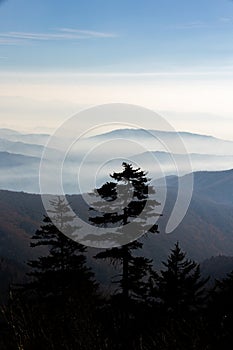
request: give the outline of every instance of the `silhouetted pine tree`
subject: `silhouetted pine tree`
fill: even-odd
[[[160,215],[155,212],[155,207],[160,204],[151,197],[155,194],[154,188],[148,184],[150,180],[146,177],[146,173],[139,168],[134,169],[132,165],[124,162],[122,172],[114,172],[111,177],[116,182],[107,182],[100,188],[95,191],[95,195],[98,195],[105,200],[105,204],[101,201],[95,203],[94,215],[92,214],[89,219],[94,225],[102,227],[119,227],[120,234],[116,234],[116,241],[120,245],[122,236],[124,243],[126,239],[132,243],[125,244],[118,248],[114,248],[98,253],[96,259],[108,259],[113,263],[119,263],[122,267],[122,273],[118,276],[118,280],[115,281],[118,285],[124,304],[128,304],[129,298],[141,299],[146,297],[147,293],[147,287],[145,281],[147,275],[151,268],[151,261],[143,257],[134,257],[131,252],[142,247],[142,243],[135,241],[135,229],[139,236],[148,232],[158,233],[158,227],[156,224],[152,225],[149,219]],[[105,233],[109,240],[114,240],[111,233]],[[129,223],[134,224],[127,229]],[[139,217],[139,220],[132,221]],[[143,211],[143,216],[139,216]],[[107,208],[111,208],[110,212]]]
[[[108,259],[113,265],[117,265],[120,270],[117,276],[113,279],[113,283],[117,285],[116,291],[111,300],[110,314],[105,314],[106,326],[108,330],[108,334],[112,334],[113,342],[118,343],[117,349],[136,349],[140,341],[142,330],[142,313],[145,317],[146,301],[149,295],[149,278],[152,267],[152,260],[133,254],[144,245],[140,241],[135,241],[135,237],[138,237],[149,232],[158,233],[158,227],[155,223],[155,217],[159,215],[155,211],[155,207],[160,204],[154,199],[155,190],[149,183],[150,179],[147,178],[146,173],[139,168],[134,169],[131,164],[123,163],[123,170],[120,172],[115,172],[110,176],[115,181],[105,183],[102,187],[94,191],[94,196],[100,196],[102,200],[97,199],[94,206],[95,209],[90,208],[90,216],[89,220],[98,227],[102,227],[106,228],[106,233],[99,238],[107,240],[111,243],[115,242],[119,247],[107,249],[97,254],[96,259]],[[108,227],[113,228],[117,228],[116,233],[108,232]],[[96,236],[87,238],[95,240]],[[125,245],[125,241],[131,242]]]
[[[175,243],[175,248],[171,250],[171,253],[166,262],[162,262],[166,270],[161,270],[159,274],[154,272],[154,283],[153,295],[163,306],[166,312],[170,313],[176,316],[183,315],[189,312],[197,310],[201,306],[204,299],[204,294],[205,292],[204,287],[208,279],[201,279],[200,268],[198,264],[190,259],[186,259],[186,254],[182,252],[179,246],[179,243]]]
[[[72,289],[75,289],[75,293],[82,294],[95,289],[95,285],[92,280],[93,274],[90,269],[86,267],[86,256],[83,254],[86,252],[86,248],[80,244],[70,239],[62,233],[63,230],[67,231],[71,234],[74,230],[72,226],[73,217],[69,214],[69,210],[66,205],[64,200],[59,197],[52,202],[53,208],[51,211],[52,218],[56,223],[56,227],[48,216],[45,217],[43,221],[44,223],[32,238],[31,247],[35,247],[42,246],[47,248],[48,255],[38,257],[38,259],[29,261],[28,264],[32,270],[29,275],[34,278],[32,284],[37,291],[43,293],[43,298],[47,295],[64,295],[67,291],[69,295]]]
[[[50,349],[58,348],[65,349],[75,349],[79,347],[83,349],[98,348],[98,322],[95,321],[95,313],[96,303],[98,299],[97,292],[97,285],[93,278],[93,274],[90,269],[86,266],[86,256],[84,255],[86,248],[70,239],[62,233],[62,229],[71,233],[74,229],[72,226],[73,217],[70,215],[64,200],[59,197],[52,202],[53,209],[51,211],[52,218],[57,222],[56,226],[47,215],[44,219],[44,223],[32,238],[31,247],[44,247],[46,251],[44,255],[28,262],[29,267],[32,269],[29,274],[32,280],[22,287],[12,291],[12,309],[11,313],[17,340],[20,348],[26,348],[28,342],[30,345],[29,349],[39,349],[43,348]]]

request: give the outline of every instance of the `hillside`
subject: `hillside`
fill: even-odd
[[[194,191],[192,201],[187,213],[183,221],[180,225],[173,233],[168,235],[164,233],[165,226],[174,202],[176,198],[176,187],[177,179],[173,177],[168,178],[168,195],[165,207],[163,211],[163,215],[159,220],[159,224],[160,234],[155,236],[149,235],[148,238],[141,238],[144,242],[144,254],[153,258],[157,265],[167,256],[169,249],[173,246],[174,242],[179,241],[182,247],[191,258],[201,261],[212,256],[223,255],[233,255],[233,207],[232,196],[233,170],[221,172],[199,172],[194,174]],[[28,194],[21,192],[2,191],[0,193],[0,214],[1,218],[0,223],[0,256],[22,261],[32,254],[32,250],[29,246],[30,237],[41,223],[43,219],[44,211],[40,196],[35,194]],[[74,209],[84,217],[87,216],[87,208],[79,195],[67,196]]]
[[[219,280],[226,277],[232,270],[233,272],[233,259],[232,255],[231,257],[223,255],[218,255],[220,256],[212,257],[203,261],[200,266],[201,267],[202,275],[206,277],[206,276],[210,276],[212,284],[216,279]]]

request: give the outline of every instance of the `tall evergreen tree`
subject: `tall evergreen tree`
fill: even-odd
[[[95,226],[105,228],[105,233],[100,238],[110,242],[109,246],[114,242],[118,247],[110,248],[101,252],[96,255],[96,259],[106,259],[118,267],[118,273],[112,281],[118,286],[111,298],[111,302],[109,306],[109,314],[105,315],[106,321],[105,326],[112,338],[114,343],[118,343],[117,349],[136,349],[142,348],[140,344],[144,327],[141,320],[145,319],[147,307],[147,299],[149,295],[149,278],[152,267],[152,261],[138,254],[138,250],[142,248],[143,244],[136,239],[149,232],[154,233],[158,233],[158,226],[155,222],[157,214],[155,209],[159,204],[155,199],[155,190],[150,184],[150,180],[145,172],[139,168],[135,168],[130,164],[124,162],[122,165],[123,169],[121,172],[114,172],[109,176],[113,179],[94,191],[94,199],[97,198],[94,208],[90,208],[90,222]],[[95,237],[88,237],[94,240]]]
[[[186,258],[186,254],[182,252],[177,241],[166,262],[162,262],[166,269],[161,270],[159,274],[154,273],[154,282],[153,295],[164,307],[167,312],[176,315],[176,316],[183,315],[191,311],[197,310],[200,305],[202,304],[204,296],[204,287],[208,279],[202,279],[200,273],[200,266],[195,262]]]
[[[110,248],[100,252],[96,256],[97,259],[108,259],[113,265],[117,265],[119,273],[112,281],[118,286],[111,298],[109,313],[104,315],[106,321],[105,326],[112,338],[114,343],[118,343],[117,349],[136,349],[140,343],[142,328],[140,327],[143,316],[145,312],[149,289],[149,277],[152,267],[152,261],[144,257],[138,256],[137,251],[142,248],[143,244],[135,239],[149,232],[158,233],[158,227],[155,223],[155,217],[160,215],[155,212],[155,207],[159,205],[155,198],[155,190],[151,185],[146,173],[139,168],[135,168],[130,164],[124,162],[122,171],[111,174],[112,181],[106,183],[101,187],[95,190],[93,194],[95,202],[93,207],[90,208],[90,215],[89,220],[94,226],[105,228],[105,233],[96,238],[89,235],[89,239],[98,239],[108,241],[110,247],[114,242],[118,247]],[[134,333],[137,328],[137,334]]]
[[[92,280],[93,274],[90,269],[86,267],[86,256],[83,254],[87,251],[85,247],[70,239],[61,232],[68,230],[70,234],[75,230],[72,226],[73,217],[69,214],[69,210],[66,205],[64,200],[59,197],[51,202],[54,210],[50,210],[50,215],[52,216],[52,220],[47,216],[43,219],[44,224],[36,232],[32,238],[31,247],[43,247],[47,250],[45,256],[38,257],[38,259],[29,261],[28,264],[32,270],[29,275],[34,278],[33,279],[32,285],[37,288],[37,291],[43,293],[43,296],[50,295],[64,295],[67,290],[69,294],[73,288],[75,289],[75,293],[84,294],[89,290],[95,289],[95,285]]]
[[[94,275],[86,265],[85,247],[73,241],[61,232],[63,230],[72,232],[74,229],[72,225],[73,218],[70,214],[65,202],[66,201],[59,197],[52,201],[51,220],[47,215],[43,221],[43,225],[36,232],[32,239],[31,248],[39,247],[44,248],[44,254],[35,259],[28,262],[28,264],[31,269],[30,275],[31,281],[23,286],[12,291],[12,309],[11,314],[13,318],[11,322],[13,324],[19,348],[39,349],[43,348],[50,349],[58,348],[65,349],[71,349],[80,348],[85,349],[94,348],[94,343],[97,347],[99,334],[98,322],[95,322],[95,309],[98,298],[97,291],[97,284],[93,279]]]
[[[91,214],[89,219],[94,225],[107,228],[110,227],[118,227],[121,234],[117,236],[117,243],[121,244],[121,237],[123,237],[123,242],[128,241],[132,241],[117,248],[112,248],[97,254],[96,259],[108,259],[113,263],[119,263],[122,267],[122,272],[117,277],[119,278],[114,282],[118,283],[118,291],[122,298],[123,304],[126,306],[130,299],[140,300],[147,296],[147,288],[146,279],[151,268],[151,261],[143,257],[133,256],[132,252],[143,247],[141,242],[135,241],[135,232],[137,232],[136,237],[149,232],[158,233],[158,228],[157,224],[151,225],[151,217],[153,219],[160,214],[155,213],[155,207],[160,204],[152,197],[155,193],[154,189],[150,184],[145,172],[138,168],[134,169],[132,165],[124,162],[122,165],[124,169],[120,172],[115,172],[109,176],[115,181],[105,183],[102,187],[96,190],[94,194],[99,196],[106,201],[104,205],[102,200],[95,203],[95,212]],[[110,240],[112,239],[111,233],[107,233]],[[132,224],[130,229],[127,228],[127,224]],[[143,214],[140,218],[140,216],[143,210]]]

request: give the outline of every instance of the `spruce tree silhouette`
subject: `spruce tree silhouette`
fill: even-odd
[[[150,217],[154,218],[160,215],[155,212],[155,207],[160,204],[154,199],[148,197],[148,193],[155,195],[155,190],[149,183],[150,179],[146,178],[146,173],[139,168],[134,169],[132,165],[124,162],[122,172],[115,172],[109,176],[116,182],[107,182],[100,188],[94,191],[94,196],[100,196],[106,202],[96,200],[95,209],[90,208],[90,212],[95,211],[90,216],[89,220],[94,225],[107,228],[110,227],[118,227],[120,234],[117,236],[118,246],[121,242],[121,236],[123,241],[127,239],[129,243],[121,246],[108,249],[96,255],[96,259],[108,259],[113,263],[120,263],[122,266],[122,271],[117,282],[121,290],[121,294],[126,305],[129,301],[129,297],[142,298],[146,296],[145,283],[143,279],[151,267],[151,261],[145,258],[133,257],[132,251],[142,248],[142,243],[135,241],[135,233],[133,229],[137,230],[139,236],[149,232],[158,233],[158,226],[147,222]],[[143,216],[138,220],[133,220],[138,218],[143,211]],[[109,237],[111,241],[111,233],[106,233]],[[127,229],[129,223],[134,224]]]
[[[135,319],[139,305],[146,302],[149,295],[149,278],[152,267],[152,260],[132,254],[144,245],[134,238],[150,232],[153,233],[158,233],[158,226],[155,222],[155,217],[160,215],[155,212],[155,208],[160,204],[154,198],[155,190],[150,184],[145,172],[138,168],[134,169],[132,165],[124,162],[122,172],[115,172],[110,176],[115,181],[105,183],[102,187],[94,191],[94,196],[99,197],[105,200],[96,201],[95,208],[90,207],[90,222],[94,225],[106,228],[106,233],[105,238],[112,241],[112,233],[107,232],[109,227],[117,227],[119,234],[113,234],[119,247],[114,247],[100,252],[94,257],[97,259],[105,259],[121,268],[121,272],[113,279],[113,283],[117,285],[117,290],[110,300],[114,311],[112,317],[116,319],[116,324],[117,334],[116,341],[122,342],[122,349],[129,348],[132,346],[132,341],[137,338],[134,334],[131,338],[129,329],[132,328],[132,323]],[[126,240],[130,243],[119,245]]]
[[[38,257],[38,259],[29,261],[28,264],[32,270],[29,274],[33,279],[32,285],[36,287],[37,291],[42,293],[43,297],[59,295],[64,297],[67,291],[69,295],[71,290],[75,288],[75,293],[82,295],[84,291],[86,294],[88,290],[95,289],[95,285],[92,280],[93,274],[90,269],[86,267],[86,257],[84,254],[86,251],[86,247],[70,239],[61,232],[68,231],[71,233],[76,229],[71,225],[74,217],[70,215],[65,200],[59,197],[52,201],[51,202],[53,209],[49,213],[51,217],[46,216],[43,221],[44,223],[39,230],[38,229],[32,238],[31,247],[36,247],[40,246],[47,247],[48,251],[48,255]]]
[[[203,279],[201,277],[200,270],[200,266],[195,262],[186,258],[186,254],[182,252],[177,241],[166,262],[162,262],[166,269],[160,271],[160,274],[154,272],[154,288],[152,293],[156,299],[160,301],[164,308],[165,312],[176,317],[187,315],[189,312],[196,311],[202,305],[204,298],[204,287],[209,278]]]
[[[22,348],[29,342],[32,349],[49,348],[74,349],[80,347],[84,349],[94,348],[93,343],[98,343],[98,326],[95,322],[95,304],[98,299],[97,290],[98,284],[93,280],[94,275],[90,269],[86,265],[85,247],[75,242],[62,233],[61,230],[70,230],[70,234],[75,229],[72,225],[73,218],[69,213],[64,199],[57,197],[51,203],[53,208],[50,213],[51,217],[45,216],[42,227],[37,230],[32,238],[31,248],[44,247],[44,255],[28,262],[28,266],[32,269],[29,274],[31,281],[20,288],[14,291],[14,308],[15,322],[14,327],[20,340]],[[50,345],[47,344],[49,338]]]

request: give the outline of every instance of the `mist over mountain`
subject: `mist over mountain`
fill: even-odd
[[[117,170],[123,161],[131,162],[135,165],[147,170],[152,180],[171,175],[183,175],[195,171],[217,171],[230,169],[233,165],[233,142],[221,140],[210,136],[194,134],[185,132],[176,133],[171,131],[165,131],[134,129],[118,129],[102,134],[79,139],[66,150],[63,150],[65,138],[67,141],[67,134],[62,140],[55,139],[53,149],[46,147],[44,162],[46,166],[46,174],[42,174],[48,183],[48,192],[57,194],[57,190],[53,186],[54,174],[60,172],[62,167],[64,191],[68,193],[87,192],[107,181],[109,173]],[[8,129],[0,129],[0,188],[16,191],[23,191],[33,193],[39,193],[39,177],[40,161],[45,149],[43,145],[49,140],[49,134],[24,134]],[[182,143],[183,142],[189,151],[188,155]],[[77,182],[79,172],[79,185]],[[105,164],[101,168],[99,164]],[[194,154],[195,150],[200,152]]]
[[[40,158],[37,157],[27,156],[20,154],[14,154],[7,152],[0,152],[0,160],[1,158],[0,168],[6,168],[10,167],[11,168],[13,167],[28,166],[38,165],[40,161]]]
[[[182,174],[189,173],[190,169],[195,172],[203,169],[208,171],[221,170],[225,170],[230,169],[233,165],[233,155],[225,156],[221,155],[203,154],[199,154],[191,153],[187,156],[186,154],[174,154],[166,152],[161,152],[157,151],[155,152],[145,152],[131,157],[131,160],[140,165],[144,169],[148,169],[151,175],[155,177],[159,177],[159,173],[169,175],[176,174],[177,170]]]
[[[0,128],[0,135],[4,137],[16,135],[14,136],[19,135],[20,135],[20,132],[12,129],[6,128]]]
[[[190,153],[220,155],[233,155],[233,141],[230,141],[217,138],[210,135],[204,135],[188,132],[164,131],[153,129],[148,130],[144,129],[124,129],[118,129],[92,136],[87,136],[82,138],[83,143],[89,144],[89,146],[98,142],[103,142],[119,139],[127,140],[142,143],[148,148],[145,150],[156,151],[164,151],[172,153],[175,153],[176,147],[174,147],[174,150],[170,149],[166,149],[166,146],[173,146],[179,137],[183,142],[188,153]],[[0,139],[4,139],[9,141],[20,142],[31,144],[44,146],[52,135],[46,134],[40,134],[36,133],[30,134],[24,134],[14,130],[1,128],[0,131]],[[69,138],[69,134],[64,134],[64,138]],[[165,146],[160,142],[165,142]],[[79,147],[82,148],[81,142]]]
[[[1,128],[0,131],[0,137],[1,139],[5,139],[9,141],[20,142],[32,144],[35,144],[44,146],[47,142],[50,136],[49,134],[28,133],[23,133],[13,130],[5,128]]]
[[[90,139],[97,141],[104,141],[111,140],[119,138],[119,139],[134,140],[143,143],[147,148],[147,150],[156,151],[167,151],[167,147],[171,146],[170,147],[169,152],[176,153],[176,143],[178,138],[181,138],[188,153],[192,153],[222,155],[233,155],[233,141],[229,141],[216,138],[212,136],[198,134],[186,132],[164,131],[157,130],[131,129],[118,129],[112,131],[91,137]]]
[[[0,152],[0,183],[1,188],[16,191],[22,190],[26,191],[39,193],[39,172],[40,158],[28,156],[6,152]]]
[[[1,139],[0,137],[0,151],[2,152],[6,152],[19,154],[23,155],[39,157],[41,158],[42,154],[44,150],[44,146],[39,145],[35,144],[30,144],[18,141],[10,141],[6,139]]]

